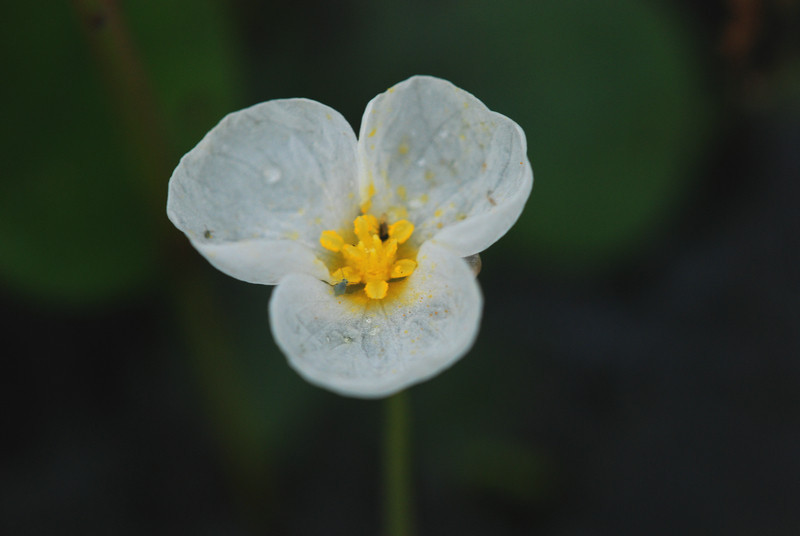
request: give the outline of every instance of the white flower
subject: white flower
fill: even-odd
[[[478,332],[483,300],[473,272],[463,258],[479,253],[500,238],[516,222],[531,191],[533,179],[523,132],[515,122],[490,110],[474,96],[441,79],[416,75],[373,99],[365,110],[358,141],[346,120],[332,108],[308,99],[271,100],[228,115],[183,157],[170,180],[167,210],[170,220],[187,235],[194,247],[221,271],[246,282],[275,285],[269,309],[273,336],[293,367],[310,382],[342,394],[361,397],[384,397],[443,371],[469,350]]]

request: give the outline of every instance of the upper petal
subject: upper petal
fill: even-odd
[[[337,111],[307,98],[268,101],[228,115],[204,137],[200,143],[182,158],[170,179],[167,212],[171,221],[190,238],[191,242],[212,264],[232,276],[252,282],[274,284],[286,273],[296,271],[327,276],[324,266],[315,262],[320,234],[324,229],[340,228],[353,218],[358,202],[354,195],[357,185],[356,140],[351,127]]]
[[[533,173],[527,157],[525,135],[517,124],[503,115],[491,111],[478,99],[444,80],[426,76],[414,76],[370,101],[363,117],[358,145],[362,168],[360,189],[363,197],[374,184],[375,194],[372,198],[372,212],[404,217],[402,206],[409,212],[407,218],[417,226],[415,238],[418,244],[434,236],[463,257],[483,250],[502,236],[518,218],[532,189]]]
[[[271,325],[276,342],[287,356],[290,364],[308,381],[344,395],[369,398],[386,396],[433,376],[452,364],[469,350],[477,334],[481,314],[482,298],[475,278],[466,263],[447,249],[433,243],[426,243],[417,256],[419,265],[416,271],[404,281],[391,283],[388,297],[382,300],[369,300],[361,292],[337,297],[331,286],[304,274],[289,274],[274,290],[270,304]]]

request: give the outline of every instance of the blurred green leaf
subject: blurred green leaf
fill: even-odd
[[[0,277],[18,291],[48,301],[96,301],[139,285],[154,270],[155,258],[148,244],[152,239],[143,211],[136,204],[137,196],[131,160],[126,157],[122,134],[113,117],[74,16],[67,3],[58,3],[45,10],[35,4],[14,2],[3,6],[3,20],[15,20],[2,35],[3,64],[10,84],[3,84],[6,120],[3,143],[6,168],[0,187],[0,225],[5,233],[0,245]]]
[[[198,143],[204,134],[227,114],[242,106],[240,99],[242,82],[240,72],[238,44],[226,3],[215,0],[178,0],[169,2],[126,2],[124,8],[131,32],[137,41],[147,69],[150,74],[172,134],[178,157]],[[166,196],[167,176],[164,181],[164,192]]]
[[[534,2],[502,1],[490,3],[475,0],[455,3],[382,3],[364,7],[360,36],[351,53],[364,58],[354,62],[357,80],[374,80],[378,90],[416,72],[445,77],[479,97],[491,108],[516,120],[526,132],[536,181],[531,199],[510,243],[516,248],[527,241],[529,253],[561,269],[585,270],[608,264],[642,243],[675,214],[694,178],[694,163],[709,129],[709,103],[690,30],[667,5],[637,0],[543,0]]]
[[[0,183],[0,222],[5,238],[0,241],[0,279],[19,294],[54,303],[94,303],[109,300],[141,287],[155,274],[158,263],[155,219],[165,215],[148,213],[141,168],[123,126],[81,29],[80,21],[68,3],[57,3],[45,9],[34,3],[5,3],[0,13],[10,23],[0,38],[6,83],[0,91],[6,105],[3,144],[6,170]],[[153,74],[153,84],[162,102],[176,148],[187,148],[231,108],[236,80],[232,75],[230,35],[215,1],[180,1],[168,3],[129,2],[122,6],[124,14],[130,15],[132,39],[144,53],[143,63]],[[163,178],[165,200],[169,172]],[[179,151],[168,147],[178,161]]]

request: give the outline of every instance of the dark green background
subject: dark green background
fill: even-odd
[[[289,369],[268,332],[269,289],[232,280],[210,268],[165,219],[166,183],[176,162],[226,113],[270,98],[309,97],[340,110],[356,129],[368,99],[415,73],[445,77],[519,123],[525,131],[536,182],[524,214],[509,234],[482,255],[485,308],[481,334],[473,351],[443,375],[410,390],[416,518],[420,534],[793,534],[800,529],[800,389],[799,282],[800,64],[797,2],[676,2],[632,0],[275,2],[180,0],[103,2],[91,17],[82,8],[95,2],[7,3],[1,8],[4,112],[0,188],[0,312],[5,340],[7,441],[0,485],[0,526],[6,534],[374,534],[380,532],[382,404],[339,397],[308,385]],[[130,47],[117,54],[104,44],[124,28]]]

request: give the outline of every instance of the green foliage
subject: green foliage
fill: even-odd
[[[77,16],[67,3],[55,3],[46,10],[37,4],[14,2],[2,7],[3,20],[13,21],[0,38],[6,83],[1,91],[6,106],[3,145],[5,170],[0,186],[0,224],[4,238],[0,242],[0,279],[19,294],[52,303],[72,304],[104,302],[141,287],[157,271],[158,257],[155,215],[147,212],[152,200],[145,199],[143,168],[120,119],[122,114],[108,91]],[[144,69],[149,70],[170,129],[171,143],[180,150],[188,147],[231,108],[235,86],[228,32],[212,1],[182,1],[166,3],[126,2],[122,7],[130,20],[133,39],[143,53]],[[164,198],[169,172],[164,170]]]
[[[585,271],[610,264],[643,243],[678,211],[695,176],[695,159],[709,130],[708,95],[695,57],[690,29],[664,6],[636,0],[551,0],[520,2],[508,0],[490,3],[475,1],[444,5],[381,3],[379,8],[366,11],[361,26],[365,31],[354,47],[367,57],[356,65],[368,66],[354,78],[376,80],[376,91],[413,73],[441,75],[478,96],[491,108],[515,119],[526,131],[535,178],[533,194],[519,224],[511,231],[514,250],[527,243],[529,253],[562,270]]]
[[[236,36],[230,24],[230,18],[222,3],[215,0],[180,0],[168,2],[126,2],[125,12],[131,33],[135,36],[148,73],[152,78],[166,121],[170,126],[178,157],[197,144],[202,136],[227,114],[250,103],[239,103],[241,81]],[[166,196],[167,177],[164,181],[164,191]]]

